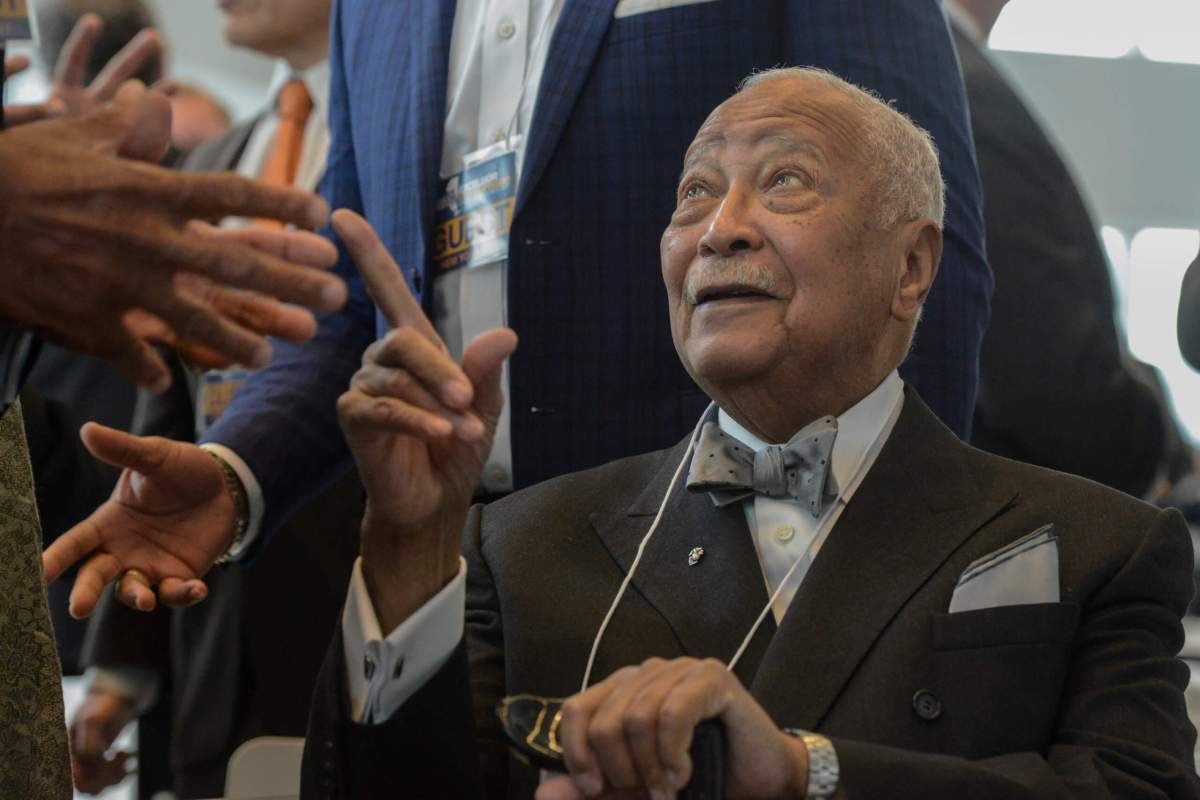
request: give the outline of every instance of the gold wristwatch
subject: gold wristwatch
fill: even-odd
[[[230,562],[242,543],[249,524],[249,499],[241,481],[233,467],[216,453],[207,449],[203,450],[214,459],[221,471],[223,480],[230,497],[234,503],[236,516],[232,541],[223,554],[213,564],[222,564]]]

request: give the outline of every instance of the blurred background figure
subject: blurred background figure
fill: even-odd
[[[171,90],[172,122],[172,146],[183,153],[189,152],[225,133],[232,126],[229,112],[217,98],[200,87],[188,83],[174,82]]]
[[[1173,485],[1190,465],[1182,440],[1153,369],[1129,356],[1118,328],[1109,263],[1096,225],[1070,172],[1045,130],[988,54],[986,38],[1009,0],[946,0],[962,65],[984,192],[988,255],[995,277],[991,322],[981,351],[981,379],[973,442],[991,452],[1087,477],[1139,497],[1150,496],[1164,479]]]
[[[357,548],[357,537],[338,534],[356,529],[363,492],[353,473],[313,500],[284,527],[252,565],[218,566],[207,576],[209,599],[194,608],[145,614],[124,607],[108,594],[93,617],[84,652],[86,696],[71,721],[77,787],[94,793],[124,779],[123,755],[109,752],[120,730],[138,717],[138,796],[147,798],[164,789],[181,798],[208,798],[223,795],[228,758],[241,743],[258,736],[303,736],[316,674],[334,628]],[[278,59],[260,113],[192,152],[182,163],[183,170],[231,170],[269,182],[314,190],[323,173],[328,147],[328,24],[331,0],[258,0],[222,4],[228,42]],[[132,432],[192,441],[219,417],[246,377],[244,369],[198,372],[176,357],[168,356],[176,380],[166,395],[139,394]]]
[[[1181,353],[1190,366],[1200,371],[1200,256],[1189,267],[1182,283],[1177,318],[1178,340]]]
[[[34,6],[39,37],[37,50],[38,64],[47,75],[52,74],[62,49],[75,25],[84,14],[95,13],[103,20],[104,26],[86,63],[84,74],[84,84],[91,84],[111,59],[142,30],[157,27],[155,16],[143,0],[39,0]],[[164,57],[156,55],[144,63],[134,76],[149,87],[164,77]]]
[[[1200,554],[1200,490],[1194,449],[1200,428],[1200,257],[1200,168],[1191,134],[1200,122],[1200,50],[1195,41],[1200,5],[1190,0],[1112,0],[956,0],[946,3],[954,24],[972,111],[984,190],[989,252],[996,277],[992,325],[983,346],[980,413],[975,425],[980,445],[1074,470],[1185,512]],[[1200,725],[1200,616],[1184,618],[1187,640],[1181,654],[1192,666],[1193,678],[1187,697],[1192,723]],[[1044,420],[1021,404],[1027,397],[1048,394]]]

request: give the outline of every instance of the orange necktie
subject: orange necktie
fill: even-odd
[[[274,140],[266,158],[261,180],[268,184],[278,186],[290,186],[294,183],[301,156],[303,135],[313,104],[304,82],[299,79],[292,79],[283,86],[277,98],[277,112],[279,121]],[[282,224],[273,220],[258,220],[257,225],[280,228]]]

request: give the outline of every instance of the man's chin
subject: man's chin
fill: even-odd
[[[760,339],[744,335],[707,336],[698,341],[689,341],[686,346],[685,365],[695,381],[711,395],[723,386],[733,386],[753,380],[767,373],[775,362],[774,350]]]

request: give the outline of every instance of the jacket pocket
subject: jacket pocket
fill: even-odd
[[[1044,752],[1052,739],[1079,618],[1079,606],[1072,603],[1046,603],[998,607],[968,612],[935,615],[932,622],[936,692],[941,702],[941,713],[937,721],[942,751],[974,759],[1005,753],[1025,751]]]
[[[1010,645],[1033,644],[1045,642],[1069,642],[1073,638],[1078,622],[1079,608],[1077,604],[1060,602],[1002,606],[963,612],[936,614],[933,619],[933,643],[936,650],[953,650]]]

